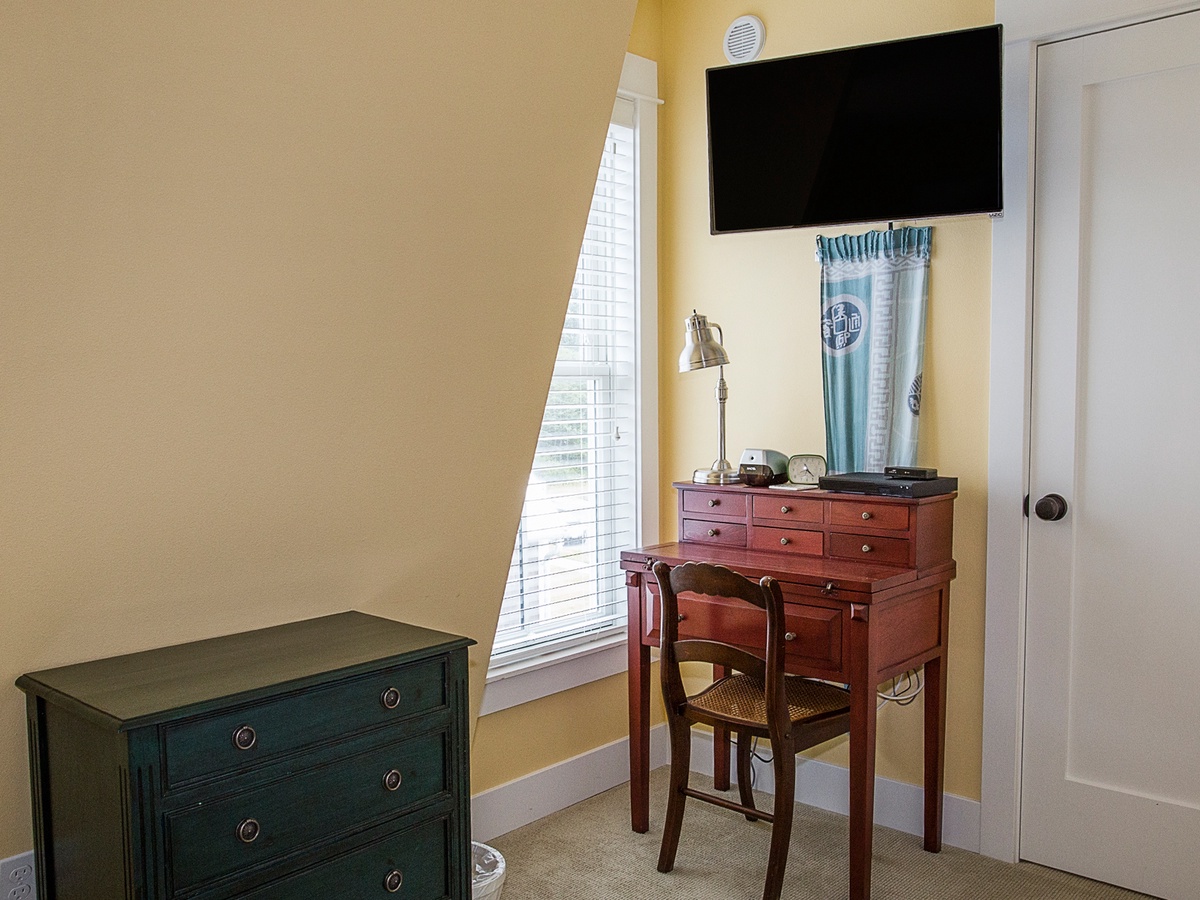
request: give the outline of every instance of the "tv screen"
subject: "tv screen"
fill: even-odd
[[[915,219],[1001,211],[1002,207],[1001,152],[1001,25],[717,68],[707,70],[711,229],[713,233]]]

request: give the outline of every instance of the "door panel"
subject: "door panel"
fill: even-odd
[[[1193,689],[1200,627],[1200,480],[1188,476],[1200,437],[1200,238],[1193,223],[1200,201],[1200,12],[1048,45],[1039,49],[1035,208],[1034,359],[1031,413],[1031,502],[1052,491],[1066,496],[1070,509],[1060,522],[1030,518],[1021,857],[1168,898],[1200,898],[1200,694]]]

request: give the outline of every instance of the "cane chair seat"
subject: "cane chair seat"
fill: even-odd
[[[765,728],[768,722],[764,682],[749,675],[736,674],[717,681],[700,693],[688,699],[688,705],[732,724],[748,723]],[[849,712],[849,693],[846,689],[820,682],[789,676],[785,681],[786,700],[791,721],[810,721]]]

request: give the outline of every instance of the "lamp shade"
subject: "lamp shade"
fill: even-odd
[[[722,366],[729,363],[729,359],[720,339],[714,339],[713,328],[720,334],[722,329],[715,322],[710,326],[706,316],[694,313],[685,320],[686,331],[684,347],[679,358],[679,372],[686,372],[716,366]]]

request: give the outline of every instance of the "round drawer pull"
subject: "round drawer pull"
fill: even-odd
[[[708,504],[709,508],[718,506],[720,501],[717,499],[708,499]]]
[[[678,613],[677,616],[677,622],[683,622],[686,618],[685,614],[683,613]]]
[[[239,841],[248,844],[252,843],[257,839],[261,832],[261,827],[258,821],[252,818],[248,818],[241,821],[236,828],[236,835]]]
[[[383,780],[383,784],[386,790],[391,791],[395,791],[402,785],[402,775],[400,771],[396,769],[391,769],[385,773]]]
[[[232,735],[232,741],[235,748],[241,751],[246,751],[252,749],[256,744],[257,738],[256,733],[254,728],[248,725],[243,725],[236,729]]]
[[[864,544],[862,547],[862,553],[869,553],[873,550],[872,546],[868,544]]]
[[[782,514],[788,514],[791,512],[791,508],[789,506],[783,505],[780,510]]]
[[[861,515],[863,520],[870,520],[872,517],[872,513],[867,511],[863,511]]]
[[[394,710],[399,706],[401,698],[399,690],[393,687],[389,687],[383,691],[380,697],[380,702],[385,709]]]
[[[403,883],[403,874],[398,870],[393,869],[387,873],[384,879],[383,885],[386,891],[390,893],[395,893],[399,891]]]
[[[786,546],[790,544],[790,539],[786,537],[782,537],[780,540],[780,545]]]
[[[788,631],[790,632],[785,633],[784,638],[785,641],[794,641],[796,637],[796,633]]]
[[[709,529],[707,533],[710,537],[718,536],[720,530],[716,529]]]

